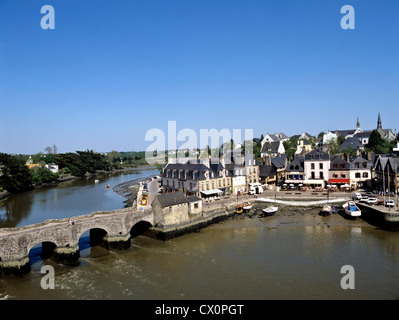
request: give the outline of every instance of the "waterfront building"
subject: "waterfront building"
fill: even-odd
[[[161,194],[157,194],[157,195],[152,202],[151,205],[154,215],[154,223],[160,225],[164,226],[178,224],[186,222],[190,219],[189,204],[188,198],[180,191],[176,191],[178,192],[173,192]]]
[[[304,166],[304,184],[309,185],[313,187],[325,187],[326,183],[329,179],[330,159],[328,153],[324,152],[319,148],[317,148],[305,155]]]
[[[233,152],[235,151],[226,153],[221,159],[221,162],[229,172],[232,178],[232,187],[231,192],[234,194],[242,194],[248,192],[249,188],[249,184],[259,182],[259,165],[258,161],[252,154],[247,151],[243,152]]]
[[[329,184],[331,185],[335,185],[339,187],[343,186],[347,185],[346,186],[350,187],[350,162],[345,160],[340,156],[333,156],[331,159],[329,174]]]
[[[302,156],[296,156],[287,166],[285,170],[285,183],[288,184],[293,184],[297,186],[304,183],[304,159],[306,159]]]
[[[162,176],[162,185],[164,189],[164,192],[176,191],[180,190],[186,195],[194,195],[198,197],[205,197],[218,196],[221,194],[230,192],[231,184],[231,175],[228,170],[226,170],[222,164],[215,160],[211,161],[194,160],[193,162],[183,163],[169,163],[164,166]],[[216,161],[216,163],[211,163]]]
[[[349,175],[351,188],[355,189],[367,187],[372,187],[372,162],[362,157],[358,156],[351,159],[350,164],[350,170]]]
[[[270,163],[275,169],[276,173],[277,184],[280,182],[284,181],[285,177],[285,170],[288,164],[288,156],[287,154],[283,154],[273,158],[265,158],[266,160],[266,164]]]
[[[264,164],[266,165],[259,165],[259,183],[263,184],[272,185],[276,185],[277,183],[277,173],[276,169],[273,165],[269,164]]]
[[[375,184],[376,190],[380,192],[385,190],[385,193],[390,193],[394,194],[398,191],[399,181],[399,157],[393,156],[379,156],[376,161],[374,168],[376,177]]]

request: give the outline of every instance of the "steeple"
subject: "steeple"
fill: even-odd
[[[378,115],[377,129],[381,128],[382,130],[382,124],[380,114],[379,112]]]
[[[360,126],[359,117],[357,117],[357,121],[356,128],[359,129],[360,129]]]

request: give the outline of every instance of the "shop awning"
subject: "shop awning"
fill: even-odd
[[[206,195],[209,195],[220,194],[224,192],[219,189],[213,189],[209,190],[205,190],[200,192]]]
[[[330,179],[329,182],[332,183],[350,183],[350,179]]]

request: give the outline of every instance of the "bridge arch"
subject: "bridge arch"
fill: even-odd
[[[40,260],[43,260],[51,258],[54,256],[55,250],[57,247],[56,243],[52,241],[38,241],[40,242],[35,242],[30,244],[30,245],[27,249],[27,251],[29,259],[29,263],[31,264]]]
[[[137,222],[131,227],[130,231],[131,239],[144,234],[152,227],[152,224],[149,222],[145,220],[142,220]]]
[[[103,228],[97,227],[93,227],[85,229],[81,232],[78,238],[79,248],[81,250],[89,248],[87,247],[104,246],[104,238],[108,233],[108,231]]]

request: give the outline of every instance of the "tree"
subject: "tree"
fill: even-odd
[[[29,169],[22,160],[17,157],[14,157],[8,154],[0,153],[0,168],[1,172],[0,177],[0,185],[6,190],[12,193],[16,193],[26,191],[32,189],[31,175]]]
[[[299,140],[294,137],[292,137],[288,140],[283,142],[283,145],[285,149],[285,153],[289,155],[289,160],[292,160],[297,149],[298,141]]]
[[[43,183],[47,183],[56,180],[58,176],[59,175],[55,174],[43,166],[39,166],[32,169],[31,173],[32,177],[32,183],[36,185],[39,185]]]
[[[377,153],[383,153],[384,146],[386,142],[381,136],[379,132],[376,129],[372,131],[372,132],[369,139],[369,143],[367,144],[367,148]]]

